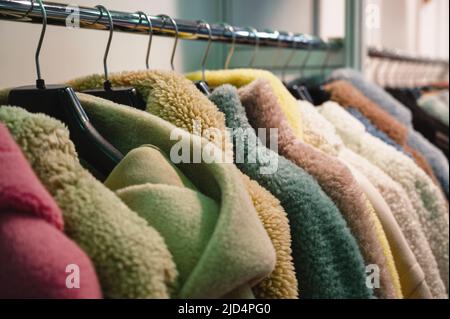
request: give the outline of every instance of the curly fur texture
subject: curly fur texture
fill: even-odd
[[[448,291],[448,244],[449,224],[447,203],[442,193],[426,174],[409,158],[366,132],[364,126],[338,105],[334,103],[327,103],[319,108],[321,114],[334,124],[337,131],[349,148],[366,158],[381,169],[393,179],[401,185],[408,195],[434,254],[439,268],[442,279]]]
[[[88,256],[72,241],[63,232],[63,219],[61,211],[51,196],[37,178],[22,152],[4,125],[0,122],[0,276],[0,299],[32,299],[36,298],[47,299],[96,299],[102,297],[100,285],[94,268]],[[66,285],[66,267],[71,264],[77,264],[80,273],[78,289],[69,289]]]
[[[69,133],[62,123],[43,114],[32,114],[20,108],[12,107],[0,107],[0,120],[6,124],[42,183],[54,198],[63,212],[66,234],[76,242],[90,257],[96,269],[104,295],[109,298],[169,298],[176,285],[177,272],[172,257],[160,235],[135,213],[122,203],[120,199],[88,173],[79,163],[74,146],[69,138]]]
[[[206,80],[210,86],[215,87],[225,84],[229,84],[239,88],[252,82],[257,79],[265,79],[270,82],[270,84],[291,127],[297,137],[302,139],[303,135],[301,121],[301,116],[296,105],[296,101],[283,84],[274,74],[268,71],[255,69],[234,69],[232,70],[226,70],[206,71],[205,74]],[[200,72],[196,72],[185,75],[191,80],[196,81],[201,79],[202,73]]]
[[[391,299],[401,297],[401,292],[398,275],[395,268],[389,244],[385,253],[381,241],[387,242],[384,232],[378,233],[376,225],[378,221],[375,213],[366,196],[349,169],[338,159],[328,155],[297,139],[291,130],[280,108],[277,100],[268,82],[264,80],[256,80],[256,81],[240,89],[239,94],[242,104],[245,108],[249,122],[254,128],[278,128],[278,136],[279,154],[302,168],[317,180],[321,187],[334,202],[339,209],[356,239],[363,255],[366,264],[377,264],[381,270],[381,288],[375,291],[379,297]]]
[[[225,121],[223,113],[219,112],[216,106],[203,95],[192,83],[184,77],[171,72],[155,71],[146,71],[142,72],[125,72],[111,75],[110,80],[116,86],[134,86],[147,101],[147,111],[191,133],[206,137],[224,151],[227,157],[232,160],[233,156],[227,133],[225,129]],[[243,179],[255,205],[256,210],[274,245],[277,255],[277,263],[273,272],[255,287],[256,298],[298,298],[298,287],[291,256],[289,259],[285,252],[290,249],[291,241],[289,232],[282,234],[289,226],[286,215],[280,212],[281,207],[275,198],[258,184],[248,180],[247,176],[242,174]],[[102,85],[102,79],[95,75],[90,77],[73,81],[74,87],[81,90]],[[214,134],[204,134],[211,129],[219,130],[221,138]],[[284,226],[277,228],[269,226],[274,222]]]
[[[331,93],[331,99],[346,108],[355,108],[359,111],[375,125],[379,129],[385,133],[404,149],[408,153],[412,155],[417,165],[419,166],[439,185],[432,169],[422,154],[411,148],[407,143],[408,131],[407,127],[403,125],[378,106],[375,104],[349,83],[343,80],[338,80],[326,85],[325,89]]]
[[[366,176],[379,191],[387,203],[420,267],[424,274],[423,278],[399,269],[403,291],[406,298],[428,298],[428,294],[435,298],[445,298],[446,294],[444,285],[440,276],[436,261],[430,247],[421,225],[417,218],[417,214],[403,188],[389,176],[379,168],[371,163],[366,159],[347,148],[335,130],[334,126],[319,113],[315,107],[308,103],[299,102],[300,108],[304,121],[305,140],[315,142],[314,146],[330,154],[334,154],[353,166]],[[415,261],[406,261],[410,267],[397,267],[407,269],[416,270]],[[408,278],[408,274],[412,274],[413,278]],[[427,287],[421,289],[421,283]],[[406,253],[404,249],[398,253]],[[397,253],[394,249],[394,258]],[[404,290],[410,288],[409,292]],[[331,148],[335,152],[330,152]]]
[[[103,136],[108,136],[108,140],[120,151],[125,154],[144,144],[154,145],[164,153],[169,155],[179,141],[189,141],[189,154],[197,153],[208,146],[212,152],[212,162],[189,163],[183,162],[175,165],[201,193],[220,203],[218,218],[211,236],[199,259],[177,296],[181,298],[241,298],[245,287],[252,287],[268,276],[273,271],[276,260],[275,250],[260,220],[242,181],[240,173],[233,164],[223,163],[223,152],[206,140],[185,131],[158,117],[143,111],[80,93],[78,96],[85,110],[99,132]],[[176,132],[177,137],[171,140],[171,134]],[[187,226],[184,231],[190,231]]]
[[[247,162],[235,164],[250,177],[256,180],[278,198],[286,211],[290,221],[294,261],[300,289],[300,298],[372,298],[372,291],[368,290],[365,284],[364,263],[359,249],[344,220],[336,207],[310,175],[294,164],[258,143],[255,150],[255,145],[247,143],[249,139],[257,140],[254,130],[250,126],[236,89],[228,84],[214,90],[210,98],[225,115],[227,127],[246,130],[234,134],[234,139],[245,145],[245,154],[252,152],[264,154],[263,159],[273,159],[278,161],[278,169],[272,174],[260,174],[259,169],[264,165],[260,158],[255,163]]]
[[[449,163],[444,153],[431,143],[419,133],[412,128],[412,115],[411,111],[380,87],[374,83],[366,79],[360,72],[349,69],[339,69],[332,72],[331,79],[343,79],[348,81],[374,103],[392,116],[398,121],[404,124],[408,129],[408,138],[407,142],[409,146],[421,153],[432,167],[435,174],[439,180],[448,197],[449,191]]]

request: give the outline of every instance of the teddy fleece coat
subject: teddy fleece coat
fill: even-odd
[[[69,140],[69,132],[61,122],[42,114],[32,114],[21,108],[1,106],[0,111],[0,120],[9,128],[12,135],[21,148],[36,174],[62,210],[65,224],[65,233],[83,249],[93,262],[105,297],[110,298],[169,298],[176,286],[177,272],[172,257],[159,233],[132,211],[111,191],[98,181],[80,165],[73,143]]]
[[[300,289],[300,298],[369,298],[374,295],[366,286],[363,260],[358,246],[339,211],[313,178],[302,169],[269,149],[259,142],[253,129],[249,124],[236,89],[228,84],[214,90],[210,98],[225,115],[227,124],[230,128],[237,129],[233,135],[235,145],[240,145],[244,147],[244,160],[250,153],[259,154],[255,162],[246,160],[242,161],[236,160],[236,165],[249,176],[257,181],[278,198],[289,216],[293,244],[292,246],[296,271]],[[277,169],[269,174],[265,174],[263,169],[270,162],[277,163]]]
[[[64,235],[62,214],[56,203],[39,181],[6,127],[0,123],[0,275],[0,299],[8,298],[21,299],[35,298],[48,299],[53,298],[60,299],[101,298],[102,294],[95,270],[91,262],[84,252],[71,240]],[[71,279],[69,275],[79,275],[79,279]],[[77,269],[72,268],[76,264]]]
[[[226,296],[240,290],[245,285],[254,286],[273,271],[276,257],[273,246],[257,214],[236,167],[232,164],[225,163],[222,151],[211,143],[174,126],[163,120],[146,112],[81,93],[78,96],[85,110],[99,132],[104,136],[120,151],[125,154],[144,144],[153,144],[170,157],[172,162],[178,162],[177,167],[203,194],[215,200],[220,206],[218,217],[214,230],[198,261],[184,284],[176,295],[182,298],[217,298]],[[206,148],[206,152],[199,163],[193,163],[193,154],[197,154]],[[186,159],[178,157],[181,149],[185,155],[192,156]],[[187,226],[183,231],[190,232]]]
[[[387,144],[390,145],[399,151],[410,157],[411,157],[411,154],[407,153],[403,147],[401,146],[387,135],[387,134],[380,130],[366,117],[357,109],[350,107],[351,108],[347,108],[347,111],[360,121],[365,127],[367,132],[373,136],[374,136],[378,138]]]
[[[419,133],[412,128],[412,114],[410,110],[376,84],[366,79],[360,72],[349,69],[339,69],[332,72],[331,79],[342,79],[348,81],[368,98],[408,128],[408,145],[422,154],[428,161],[447,195],[449,194],[449,164],[447,159],[442,152]]]
[[[206,98],[192,83],[183,76],[173,72],[153,71],[138,71],[136,72],[124,72],[111,75],[110,80],[115,86],[132,86],[136,88],[147,102],[146,110],[151,113],[170,122],[180,128],[184,129],[189,132],[204,137],[222,149],[228,160],[232,162],[233,155],[225,125],[224,116],[211,101]],[[245,184],[257,213],[273,244],[276,254],[275,270],[253,288],[256,298],[298,298],[298,286],[291,254],[291,238],[289,230],[289,223],[285,212],[276,198],[256,182],[251,180],[246,175],[241,174],[242,179]],[[75,81],[76,88],[102,86],[102,78],[96,75]],[[216,132],[220,134],[211,134],[207,132]]]
[[[201,258],[203,252],[210,241],[219,217],[220,205],[215,199],[203,194],[170,161],[160,150],[150,146],[142,146],[129,152],[105,181],[105,185],[116,192],[119,197],[132,209],[149,222],[164,238],[167,245],[173,256],[179,272],[181,291]],[[236,292],[225,292],[223,296],[228,295],[251,298],[253,294],[249,285],[245,284],[236,288]]]
[[[205,76],[207,83],[212,87],[217,87],[224,84],[229,84],[239,88],[252,82],[257,79],[265,79],[269,82],[288,121],[295,135],[301,139],[303,136],[301,124],[301,115],[297,108],[295,99],[286,88],[279,78],[272,73],[268,71],[256,69],[234,69],[232,70],[222,70],[206,71]],[[198,81],[202,79],[202,72],[194,72],[186,75],[191,81]]]
[[[412,155],[417,165],[419,166],[439,185],[432,169],[422,154],[421,154],[408,146],[407,141],[408,132],[407,127],[403,125],[390,115],[371,101],[349,83],[343,80],[339,80],[325,85],[325,90],[331,93],[331,99],[343,107],[348,108],[355,108],[359,111],[375,125],[380,130],[384,132],[399,145],[401,145],[406,152]]]
[[[278,138],[279,154],[302,168],[317,180],[321,187],[334,202],[341,212],[359,245],[366,264],[377,264],[381,271],[381,288],[375,291],[381,298],[401,298],[401,292],[399,280],[391,252],[379,220],[361,187],[348,168],[338,159],[328,155],[297,139],[290,129],[289,125],[280,109],[278,102],[268,82],[264,80],[257,80],[239,90],[239,96],[244,107],[250,124],[255,128],[278,128]],[[383,247],[388,248],[384,252]]]
[[[396,239],[391,246],[400,278],[404,298],[445,298],[446,294],[444,285],[440,277],[439,270],[435,259],[421,225],[416,217],[416,213],[407,194],[402,187],[383,171],[363,157],[348,149],[336,132],[334,126],[321,115],[313,105],[303,101],[299,103],[303,118],[305,140],[324,152],[338,157],[358,170],[367,177],[380,193],[388,205],[400,229],[396,231],[393,223],[383,224],[386,234],[395,234]],[[401,244],[403,235],[407,244]],[[396,250],[396,245],[403,248]],[[409,249],[413,255],[411,255],[408,251]]]
[[[403,187],[410,199],[416,213],[416,217],[421,224],[438,264],[441,277],[447,289],[448,285],[448,244],[449,224],[447,203],[442,193],[426,174],[409,158],[366,132],[364,126],[337,104],[331,103],[326,103],[319,108],[321,114],[334,124],[337,131],[348,147],[364,157],[380,168]]]

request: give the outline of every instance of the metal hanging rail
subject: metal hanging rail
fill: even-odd
[[[219,24],[211,24],[212,41],[227,43],[232,43],[235,36],[235,44],[254,45],[259,44],[259,46],[289,48],[294,49],[337,50],[342,47],[342,42],[324,42],[319,38],[308,35],[283,32],[251,31],[247,28],[239,27],[234,27],[234,34],[224,26]],[[42,24],[42,12],[39,4],[35,1],[0,0],[0,19],[5,20]],[[149,29],[148,21],[142,20],[139,13],[131,13],[109,10],[113,19],[114,31],[148,35]],[[78,6],[80,28],[102,30],[107,30],[109,26],[108,18],[97,9],[92,7]],[[71,5],[45,1],[44,6],[47,12],[48,25],[66,26],[66,19],[72,14]],[[198,23],[194,21],[175,19],[179,30],[179,39],[198,40],[208,41],[209,37],[208,32],[205,28],[198,28]],[[175,37],[175,27],[169,22],[165,22],[163,18],[149,15],[153,28],[153,35]]]
[[[420,64],[441,65],[444,67],[449,67],[449,60],[435,59],[415,56],[402,52],[391,50],[372,48],[368,48],[368,56],[372,58],[376,58],[389,60],[403,62],[407,62]]]

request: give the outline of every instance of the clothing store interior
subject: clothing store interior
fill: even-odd
[[[162,1],[0,0],[0,299],[449,299],[449,0],[170,0]]]

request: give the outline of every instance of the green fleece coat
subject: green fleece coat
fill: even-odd
[[[78,244],[92,260],[99,278],[104,295],[108,298],[168,298],[175,289],[177,273],[173,260],[162,237],[140,217],[126,206],[117,196],[98,181],[80,165],[73,145],[69,138],[69,133],[62,123],[42,114],[32,114],[21,108],[1,106],[0,111],[0,121],[6,125],[27,158],[36,174],[62,210],[66,234]]]
[[[188,155],[188,162],[182,159],[177,167],[203,195],[212,199],[219,205],[218,217],[214,225],[214,229],[197,262],[186,280],[176,295],[182,298],[201,298],[242,297],[242,291],[253,286],[265,277],[273,270],[275,262],[275,254],[273,246],[257,215],[237,169],[233,164],[223,163],[223,155],[221,150],[197,136],[190,134],[151,114],[88,95],[78,94],[81,103],[97,130],[124,154],[144,144],[151,144],[160,148],[163,153],[168,154],[173,162],[184,141],[185,154],[192,155],[206,149],[210,150],[209,164],[203,160],[199,163],[188,163],[192,158]],[[182,231],[191,231],[186,224]],[[178,206],[184,202],[178,198]],[[163,233],[173,231],[167,228]],[[175,227],[167,223],[168,228]]]
[[[147,105],[146,110],[151,113],[191,133],[204,137],[215,144],[225,152],[227,158],[231,163],[233,156],[232,151],[226,130],[225,117],[211,101],[196,88],[193,82],[174,72],[160,71],[137,71],[133,72],[124,72],[110,75],[110,80],[114,86],[133,86],[139,91],[146,101]],[[241,172],[242,179],[251,198],[256,211],[273,244],[276,254],[276,262],[274,270],[252,289],[256,298],[272,299],[285,298],[298,298],[298,286],[293,262],[291,246],[291,237],[289,223],[286,213],[276,198],[269,192]],[[95,75],[91,75],[71,82],[76,90],[102,86],[102,77]],[[213,132],[219,134],[207,134]]]
[[[164,238],[173,256],[179,272],[179,279],[182,290],[200,259],[212,235],[219,216],[220,206],[216,200],[202,194],[166,157],[160,150],[150,146],[142,146],[129,152],[113,171],[107,179],[105,185],[116,192],[126,205],[135,211],[157,229]],[[246,297],[252,296],[250,288],[246,286],[242,291]]]

